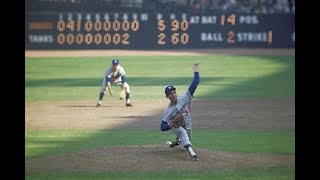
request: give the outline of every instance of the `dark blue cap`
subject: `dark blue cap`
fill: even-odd
[[[165,90],[165,94],[168,95],[168,94],[171,90],[175,90],[177,89],[173,86],[171,85],[167,85],[169,86],[166,86]]]
[[[121,62],[117,59],[113,59],[112,62],[113,65],[117,65]]]

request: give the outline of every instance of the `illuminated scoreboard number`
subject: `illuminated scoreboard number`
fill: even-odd
[[[272,44],[272,32],[271,30],[267,32],[262,32],[254,33],[250,32],[248,33],[238,32],[237,34],[233,31],[229,31],[227,34],[227,43],[232,44],[238,42],[267,42],[268,44]],[[243,36],[245,37],[242,37]]]
[[[267,42],[268,44],[272,44],[272,31],[270,30],[267,32],[236,32],[232,30],[231,30],[227,32],[227,37],[226,39],[228,44],[233,44],[237,42],[239,43],[240,42]],[[220,16],[220,25],[225,27],[226,23],[230,23],[228,25],[234,26],[237,25],[236,22],[236,16],[235,14],[231,14],[227,16],[223,14],[223,15]],[[247,23],[254,24],[258,21],[256,17],[256,16],[252,17],[247,18]],[[245,18],[241,18],[242,17],[247,17],[245,16],[240,16],[240,23],[241,24]],[[241,38],[243,35],[244,33],[245,37],[246,38]]]
[[[235,35],[234,31],[229,31],[227,35],[227,43],[235,43]]]
[[[232,25],[235,25],[236,23],[236,15],[234,14],[229,15],[226,19],[226,16],[225,15],[221,15],[220,19],[220,23],[222,27],[223,26],[225,25],[225,21],[226,21]]]
[[[129,38],[130,40],[130,29],[135,32],[139,30],[139,23],[136,19],[131,22],[126,20],[122,21],[116,20],[112,22],[108,20],[103,21],[97,20],[95,22],[87,21],[83,23],[80,21],[75,22],[72,20],[64,21],[60,19],[57,23],[57,29],[59,33],[57,36],[57,43],[61,45],[67,44],[69,45],[76,44],[80,45],[84,44],[89,45],[93,43],[99,45],[103,43],[106,45],[108,45],[112,43],[118,45],[118,44],[129,45],[130,43]],[[121,29],[124,33],[122,35],[120,32]]]
[[[179,42],[184,45],[188,43],[189,39],[189,35],[185,32],[188,30],[189,26],[189,24],[187,20],[183,20],[180,22],[177,20],[172,20],[170,24],[170,29],[173,33],[168,37],[171,39],[171,43],[176,46]],[[161,19],[162,20],[158,20],[158,29],[160,32],[160,34],[158,36],[158,45],[165,45],[166,43],[165,38],[166,40],[167,35],[164,33],[163,32],[166,28],[165,21]],[[180,28],[183,32],[184,33],[180,34],[177,32]]]
[[[226,22],[233,26],[236,25],[236,15],[234,14],[230,14],[230,15],[226,17],[226,15],[222,14],[220,17],[220,22],[221,26],[224,26]],[[235,32],[233,31],[229,31],[227,34],[227,43],[235,43]]]

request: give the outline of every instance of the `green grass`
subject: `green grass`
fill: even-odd
[[[191,82],[193,77],[191,64],[196,61],[201,62],[200,73],[200,83],[194,97],[201,99],[228,98],[293,98],[295,95],[295,60],[293,56],[250,56],[218,55],[207,55],[209,56],[181,57],[168,56],[160,57],[144,56],[140,57],[132,56],[133,57],[124,56],[119,58],[127,73],[127,80],[131,87],[131,99],[163,99],[163,89],[168,84],[172,84],[177,87],[178,93],[183,91],[188,87]],[[25,63],[25,76],[26,101],[45,101],[68,100],[80,100],[97,99],[101,83],[105,69],[110,64],[112,57],[106,58],[91,57],[93,58],[26,58]]]
[[[216,169],[209,171],[186,171],[178,172],[174,171],[140,172],[103,172],[99,173],[87,172],[51,172],[47,173],[35,172],[27,172],[25,180],[40,180],[44,179],[49,180],[57,180],[55,179],[64,180],[98,180],[131,179],[143,180],[152,179],[170,179],[174,180],[179,179],[189,180],[194,179],[206,179],[210,180],[214,179],[225,180],[276,180],[291,180],[295,179],[294,175],[295,171],[295,167],[290,166],[286,167],[282,166],[283,167],[258,168],[235,170],[224,170]]]
[[[173,134],[169,132],[162,132],[158,129],[133,129],[94,130],[58,130],[36,131],[26,133],[26,147],[25,152],[26,158],[30,158],[60,154],[91,148],[111,146],[142,145],[145,144],[164,144],[168,139],[173,141],[174,137]],[[213,150],[237,152],[284,154],[290,155],[295,154],[294,148],[295,144],[295,136],[294,132],[287,131],[247,130],[237,130],[195,129],[193,132],[193,146]]]
[[[273,130],[224,130],[226,129],[212,130],[199,129],[195,130],[193,139],[195,147],[200,147],[213,150],[228,151],[232,152],[236,151],[238,152],[259,153],[285,154],[295,155],[295,133],[291,131]]]

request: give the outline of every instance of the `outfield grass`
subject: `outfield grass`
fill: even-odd
[[[131,99],[163,99],[163,89],[168,83],[176,86],[178,91],[187,88],[193,77],[191,63],[200,61],[200,82],[195,98],[202,99],[226,99],[249,98],[295,98],[295,60],[293,56],[259,56],[209,55],[192,57],[150,56],[136,57],[122,56],[118,57],[126,70],[127,80],[131,87]],[[26,58],[25,63],[25,102],[42,101],[79,100],[97,100],[105,68],[110,64],[113,57],[104,58]],[[123,129],[101,130],[78,130],[61,130],[33,131],[25,134],[26,145],[25,150],[26,159],[72,152],[97,147],[163,143],[165,139],[156,129]],[[295,134],[291,131],[260,130],[194,129],[193,133],[194,145],[200,148],[223,151],[295,155]],[[195,179],[294,179],[295,167],[287,167],[259,168],[254,169],[224,170],[177,172],[175,176],[167,176],[173,173],[161,171],[155,172],[103,172],[99,173],[85,172],[26,172],[26,179],[94,179]]]
[[[200,72],[200,83],[196,94],[196,98],[203,99],[226,98],[292,98],[295,94],[295,61],[294,57],[288,56],[235,56],[209,55],[211,56],[179,57],[173,57],[169,56],[159,57],[135,57],[119,57],[121,63],[125,68],[127,75],[127,80],[131,87],[131,99],[163,99],[163,89],[168,84],[174,84],[178,89],[176,90],[185,89],[190,84],[193,76],[192,71],[192,63],[198,61],[201,63]],[[110,65],[112,57],[108,58],[93,58],[26,58],[25,64],[26,74],[25,86],[26,88],[26,101],[43,101],[97,99],[105,68]]]

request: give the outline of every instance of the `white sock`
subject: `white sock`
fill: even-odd
[[[196,155],[192,148],[190,147],[189,146],[188,150],[191,156]]]

